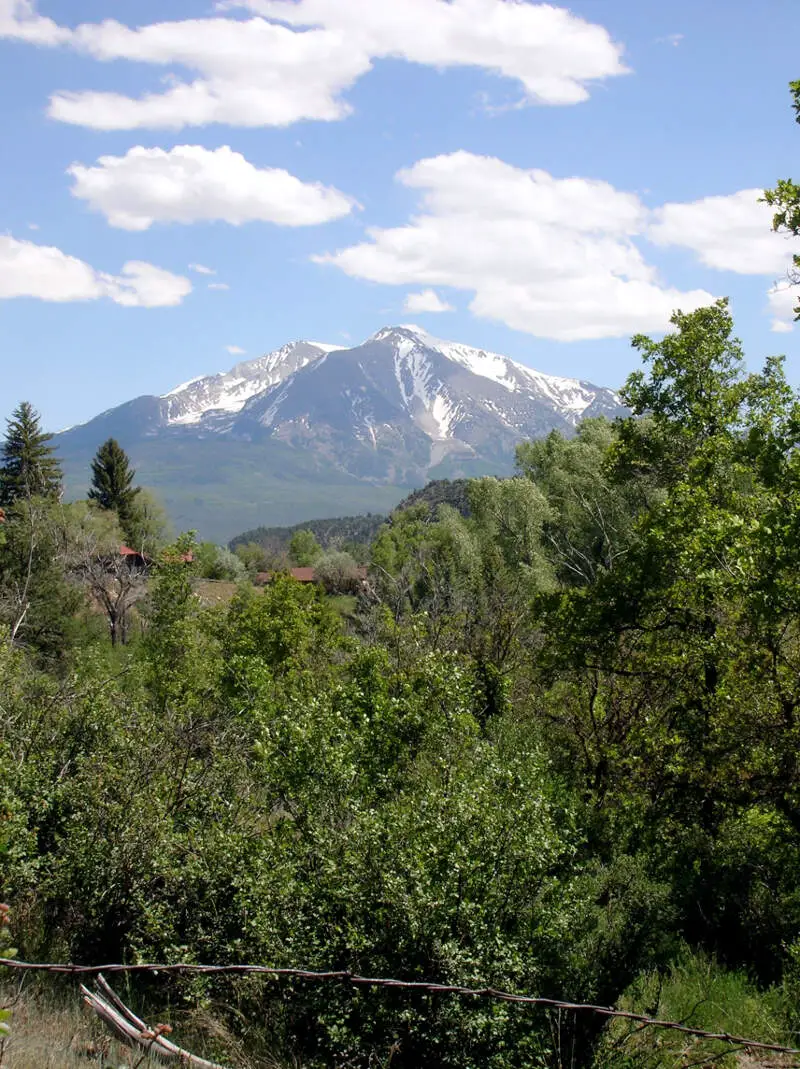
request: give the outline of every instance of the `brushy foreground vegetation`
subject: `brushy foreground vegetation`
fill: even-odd
[[[243,568],[233,600],[205,608],[193,591],[201,553],[188,537],[170,548],[147,547],[148,576],[114,624],[100,593],[126,584],[113,548],[136,527],[157,542],[121,457],[109,445],[106,499],[61,507],[46,443],[29,428],[29,474],[7,462],[0,562],[0,891],[11,908],[11,937],[23,958],[89,962],[158,960],[298,966],[501,989],[631,1008],[791,1045],[800,1014],[800,409],[777,359],[746,375],[725,303],[676,318],[665,340],[634,339],[646,362],[623,391],[634,416],[622,422],[586,421],[572,441],[557,435],[519,447],[517,478],[470,481],[468,511],[422,503],[396,513],[371,545],[369,579],[344,619],[320,588],[280,576],[257,592]],[[232,1064],[457,1069],[745,1065],[723,1047],[576,1015],[445,996],[277,980],[153,978],[131,987],[131,1000],[161,1017],[204,1013],[242,1046],[217,1051]]]

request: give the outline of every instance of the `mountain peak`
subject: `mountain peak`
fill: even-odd
[[[172,390],[160,399],[166,403],[166,421],[168,425],[213,425],[241,411],[247,401],[287,378],[299,369],[324,358],[339,347],[330,344],[301,341],[290,343],[256,358],[235,364],[230,370],[193,379]]]
[[[372,342],[390,340],[394,338],[415,341],[421,344],[426,344],[431,338],[427,331],[420,327],[412,324],[401,324],[403,325],[389,326],[382,328],[370,337],[366,343]]]

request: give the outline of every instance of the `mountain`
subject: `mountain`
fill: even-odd
[[[385,328],[350,350],[323,343],[294,342],[256,360],[240,363],[229,371],[192,380],[159,397],[141,396],[57,437],[72,492],[83,492],[91,455],[101,442],[112,435],[129,451],[140,480],[160,492],[180,528],[195,527],[204,536],[221,540],[258,524],[286,525],[337,512],[381,512],[391,508],[410,490],[433,478],[502,474],[512,471],[515,445],[525,438],[540,437],[555,429],[569,435],[586,416],[621,414],[624,410],[614,391],[577,380],[543,374],[501,355],[434,338],[416,326]]]
[[[544,375],[499,355],[437,340],[418,328],[386,328],[356,348],[328,353],[247,402],[230,425],[230,434],[255,439],[265,435],[298,447],[312,447],[348,471],[363,477],[389,481],[425,476],[446,460],[509,466],[516,444],[524,437],[538,437],[556,428],[569,434],[585,415],[620,412],[619,402],[614,392],[574,380]]]

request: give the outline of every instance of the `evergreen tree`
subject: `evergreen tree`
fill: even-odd
[[[103,509],[116,511],[121,525],[126,532],[134,513],[134,504],[140,489],[131,486],[136,472],[131,468],[128,456],[115,439],[109,438],[99,449],[92,463],[92,478],[89,499],[95,502]]]
[[[2,452],[2,463],[0,467],[0,505],[7,506],[20,499],[24,500],[36,496],[58,498],[62,484],[62,471],[54,450],[49,444],[53,436],[42,432],[39,415],[29,402],[21,402],[7,421],[7,430]]]

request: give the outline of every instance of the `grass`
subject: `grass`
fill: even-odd
[[[10,1034],[0,1041],[0,1068],[5,1069],[148,1069],[164,1069],[166,1062],[148,1058],[116,1041],[108,1029],[83,1002],[77,984],[65,983],[51,984],[41,980],[27,983],[19,993],[6,986],[0,989],[0,1006],[11,1006]],[[170,1039],[191,1052],[219,1062],[231,1069],[280,1069],[278,1061],[244,1058],[239,1044],[217,1020],[199,1013],[181,1016]],[[151,1026],[161,1021],[136,1007],[143,1019]]]
[[[71,997],[44,987],[29,988],[19,997],[5,995],[2,1000],[4,1006],[13,1002],[10,1033],[3,1042],[0,1064],[4,1069],[88,1069],[92,1066],[102,1066],[106,1069],[135,1066],[141,1056],[113,1040],[108,1031],[83,1003],[76,985]],[[141,1064],[140,1069],[154,1067],[159,1063],[148,1059]]]
[[[636,979],[619,1002],[621,1008],[667,1020],[676,1021],[702,1030],[737,1035],[764,1042],[795,1047],[797,1038],[788,1031],[784,993],[776,988],[760,991],[745,974],[722,967],[713,958],[687,948],[665,973],[649,972]],[[607,1026],[595,1064],[596,1069],[683,1069],[690,1066],[703,1066],[707,1069],[754,1069],[795,1065],[793,1061],[768,1052],[734,1050],[727,1044],[685,1035],[675,1031],[642,1027],[616,1019]]]
[[[329,603],[344,620],[351,620],[357,615],[358,603],[358,598],[352,595],[333,595],[328,598]]]
[[[212,607],[223,604],[228,604],[233,598],[239,589],[240,584],[233,582],[200,579],[193,584],[194,593],[204,607]]]

